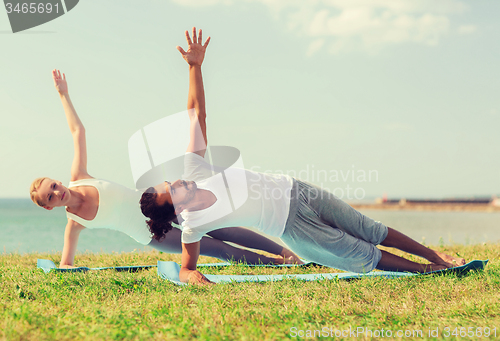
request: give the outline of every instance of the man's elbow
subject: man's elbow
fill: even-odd
[[[204,108],[201,108],[197,106],[193,105],[194,106],[188,106],[189,115],[191,119],[195,118],[199,120],[205,120],[206,118],[206,112]]]
[[[203,108],[203,110],[196,110],[197,116],[199,121],[203,121],[203,123],[206,119],[206,112]]]

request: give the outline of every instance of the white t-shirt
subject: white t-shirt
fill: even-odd
[[[194,153],[186,153],[185,158],[184,180],[195,181],[198,188],[210,191],[214,194],[217,200],[212,206],[202,210],[181,212],[182,221],[182,243],[193,243],[201,240],[202,236],[208,232],[225,227],[240,226],[254,227],[268,235],[280,237],[283,233],[289,212],[290,204],[290,194],[294,180],[286,175],[274,175],[255,172],[241,168],[233,167],[222,169],[217,169],[208,163],[200,156]]]

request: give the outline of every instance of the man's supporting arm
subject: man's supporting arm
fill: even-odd
[[[200,242],[186,244],[182,242],[182,256],[181,261],[182,265],[179,274],[180,281],[195,284],[208,284],[212,283],[202,274],[197,270],[196,271],[196,266],[200,251]]]

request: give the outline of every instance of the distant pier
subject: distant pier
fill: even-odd
[[[374,203],[362,203],[364,204],[350,203],[351,206],[357,209],[371,209],[394,210],[406,210],[429,211],[473,211],[496,212],[500,212],[500,199],[495,196],[487,198],[486,197],[476,198],[458,198],[436,199],[413,199],[409,198],[391,199],[380,198],[376,199]]]

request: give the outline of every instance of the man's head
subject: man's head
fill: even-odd
[[[194,197],[196,193],[197,188],[195,183],[181,180],[178,180],[173,183],[165,182],[153,187],[148,188],[143,194],[140,201],[142,214],[151,219],[146,221],[152,234],[156,240],[161,240],[164,236],[172,227],[171,222],[175,220],[180,213],[185,209],[189,207],[189,204]]]

